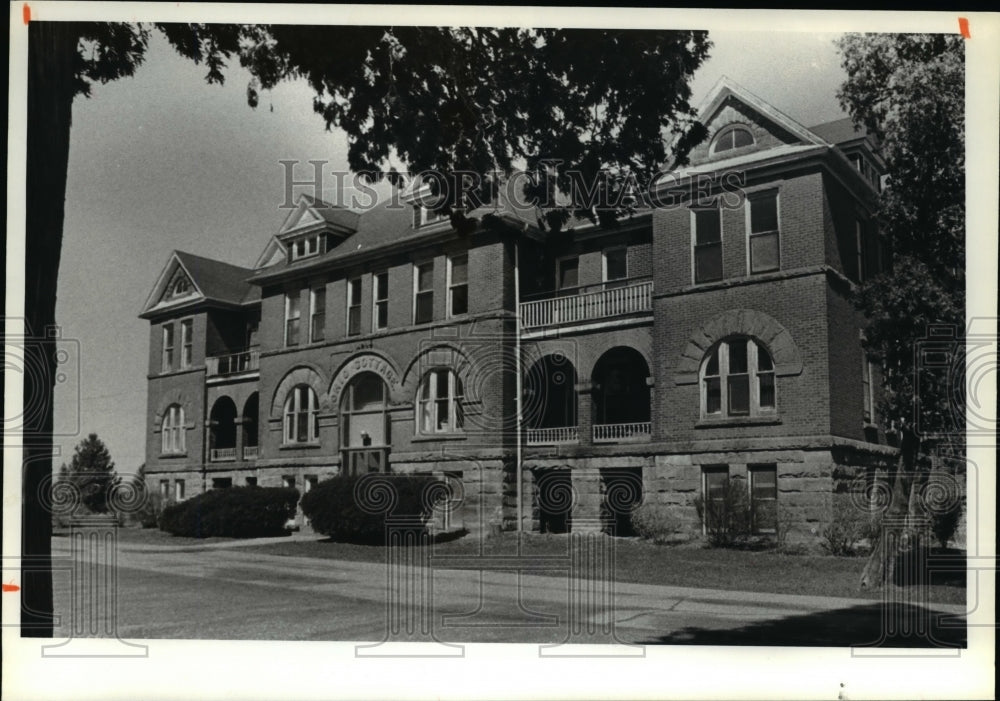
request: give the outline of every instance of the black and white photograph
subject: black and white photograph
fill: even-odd
[[[1000,148],[1000,16],[986,13],[319,5],[24,2],[10,4],[10,84],[4,332],[3,695],[7,698],[670,698],[994,698],[998,163]]]

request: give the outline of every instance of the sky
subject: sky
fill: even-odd
[[[311,90],[303,83],[286,83],[263,95],[255,111],[246,105],[247,74],[236,64],[229,69],[225,86],[206,85],[204,68],[178,56],[154,30],[145,61],[133,77],[94,87],[91,99],[78,97],[74,103],[66,200],[66,214],[56,316],[65,344],[74,355],[55,395],[56,465],[71,458],[74,445],[94,431],[107,443],[120,474],[134,472],[144,459],[149,323],[137,317],[172,250],[177,249],[250,267],[285,219],[283,160],[298,160],[304,165],[295,175],[303,180],[310,172],[307,160],[328,160],[326,171],[346,168],[346,138],[341,132],[327,132],[322,119],[311,110]],[[806,126],[844,117],[834,94],[844,77],[833,42],[836,34],[773,32],[710,32],[715,47],[692,81],[695,106],[724,74]]]

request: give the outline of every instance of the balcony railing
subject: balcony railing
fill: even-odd
[[[651,422],[635,422],[631,423],[605,424],[594,424],[593,429],[593,443],[639,441],[648,441],[651,434]]]
[[[244,446],[243,451],[243,460],[252,460],[256,459],[259,455],[259,446]]]
[[[651,312],[653,284],[649,278],[640,281],[628,280],[617,283],[606,283],[596,290],[586,287],[558,291],[558,296],[542,299],[526,301],[520,304],[521,323],[523,328],[532,328],[571,323],[576,323],[642,312]]]
[[[342,449],[342,474],[351,475],[362,475],[372,472],[382,473],[388,471],[388,464],[389,446],[367,446],[366,447],[346,448]]]
[[[236,461],[236,447],[231,448],[216,448],[210,449],[209,458],[211,462],[217,462]]]
[[[207,357],[206,362],[207,375],[211,377],[232,375],[255,371],[259,370],[259,349],[250,349],[226,355]]]
[[[529,445],[542,445],[566,443],[573,443],[579,441],[579,434],[578,427],[574,426],[562,427],[540,428],[527,429],[525,433],[525,442]]]

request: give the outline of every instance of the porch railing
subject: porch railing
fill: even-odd
[[[211,377],[232,375],[259,370],[259,349],[250,349],[226,355],[206,357],[207,376]]]
[[[520,306],[521,325],[524,329],[571,323],[576,323],[642,312],[652,312],[653,280],[645,279],[640,282],[618,285],[606,283],[595,291],[587,291],[592,288],[575,288],[576,292],[559,291],[558,296],[522,302]]]
[[[651,422],[633,422],[631,423],[605,424],[594,424],[593,429],[593,443],[610,442],[639,441],[649,440],[651,433]]]
[[[209,458],[211,462],[215,462],[236,461],[236,447],[231,448],[214,448],[209,450]]]
[[[571,443],[579,441],[579,434],[578,427],[574,426],[562,427],[540,428],[527,429],[525,433],[525,443],[529,445],[540,445],[564,443]]]
[[[342,449],[342,461],[341,473],[348,475],[362,475],[371,472],[388,472],[388,464],[389,446],[366,446],[365,447],[347,448]]]
[[[243,460],[251,460],[256,459],[259,455],[259,446],[243,446]]]

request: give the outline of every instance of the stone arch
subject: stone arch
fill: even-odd
[[[355,353],[343,361],[336,370],[322,401],[323,406],[329,406],[334,410],[338,410],[342,393],[347,384],[354,376],[363,372],[372,372],[381,377],[388,389],[389,397],[389,403],[400,403],[400,373],[394,361],[382,353],[370,349]]]
[[[421,379],[430,370],[434,368],[445,367],[453,369],[458,377],[466,382],[475,362],[476,358],[471,356],[462,348],[456,344],[448,343],[439,343],[423,349],[413,358],[404,370],[400,384],[401,393],[412,400],[416,393]]]
[[[320,411],[325,411],[329,409],[329,403],[325,396],[324,390],[326,382],[320,370],[313,365],[299,365],[288,372],[279,383],[274,392],[270,411],[271,419],[281,420],[285,399],[289,392],[298,385],[308,385],[316,393],[320,406]]]
[[[193,427],[193,413],[191,409],[192,405],[186,393],[182,390],[176,388],[167,391],[161,397],[156,410],[154,420],[154,431],[160,431],[163,419],[168,408],[173,405],[179,405],[184,411],[184,420],[185,428],[189,428]]]
[[[727,337],[740,335],[755,338],[765,346],[773,359],[777,376],[799,375],[802,371],[803,366],[799,350],[790,333],[772,317],[756,310],[739,309],[722,312],[695,331],[682,352],[675,374],[675,381],[678,385],[697,384],[700,365],[709,349],[718,342]]]
[[[654,358],[652,350],[652,336],[649,328],[634,328],[620,330],[601,339],[590,339],[580,345],[577,371],[582,381],[590,381],[597,364],[605,354],[617,347],[628,347],[640,354],[651,371],[654,366]]]

